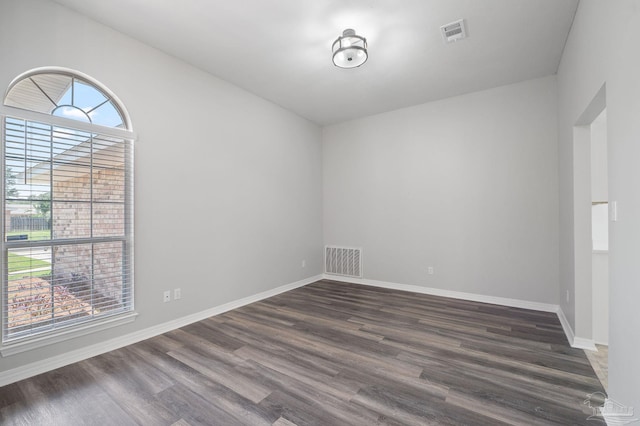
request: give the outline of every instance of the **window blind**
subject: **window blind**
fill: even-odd
[[[133,225],[132,220],[132,143],[126,139],[38,122],[6,117],[4,121],[4,222],[3,341],[7,342],[82,323],[94,321],[133,309],[132,262]]]

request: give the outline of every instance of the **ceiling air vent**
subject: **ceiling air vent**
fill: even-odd
[[[467,37],[466,33],[466,29],[464,23],[464,19],[461,19],[451,23],[440,27],[442,33],[443,39],[445,43],[449,43],[457,41]]]

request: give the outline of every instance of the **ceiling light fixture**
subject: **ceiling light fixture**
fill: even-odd
[[[337,38],[332,47],[334,65],[341,68],[353,68],[358,67],[367,61],[368,57],[367,46],[367,42],[365,38],[357,35],[353,29],[346,29],[341,36]]]

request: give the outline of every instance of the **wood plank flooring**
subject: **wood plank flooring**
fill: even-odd
[[[593,412],[583,403],[588,394],[604,391],[583,351],[570,348],[556,315],[552,314],[350,284],[321,281],[124,348],[0,388],[0,425],[282,425],[421,425],[430,424],[498,425],[599,424],[586,420]]]
[[[586,356],[600,381],[603,385],[604,389],[608,391],[608,345],[604,345],[596,344],[596,351],[585,351]]]

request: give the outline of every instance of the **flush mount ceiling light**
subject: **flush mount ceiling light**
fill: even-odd
[[[365,63],[368,58],[367,47],[367,42],[365,38],[357,35],[353,29],[346,29],[341,36],[337,38],[332,47],[334,65],[341,68],[355,68]]]

